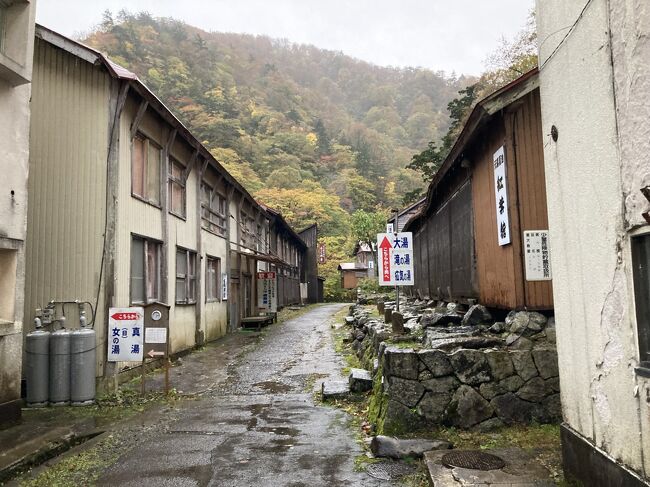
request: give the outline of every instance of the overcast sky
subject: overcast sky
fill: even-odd
[[[338,51],[379,65],[406,66],[419,66],[461,74],[480,74],[487,55],[496,48],[501,37],[511,38],[524,24],[535,0],[174,0],[37,0],[37,22],[68,36],[87,31],[101,20],[102,12],[107,9],[115,13],[124,8],[132,12],[147,11],[155,16],[173,17],[206,30],[214,31],[261,34]]]

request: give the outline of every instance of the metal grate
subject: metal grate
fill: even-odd
[[[367,466],[366,473],[375,478],[381,480],[397,480],[407,475],[415,473],[415,468],[406,464],[395,462],[380,462],[376,463],[373,463]]]
[[[491,470],[500,469],[505,466],[505,461],[499,457],[485,452],[469,450],[468,451],[458,450],[449,453],[443,456],[441,460],[443,465],[450,468],[455,467],[486,471]]]

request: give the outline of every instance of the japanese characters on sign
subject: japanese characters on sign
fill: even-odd
[[[108,347],[108,361],[114,362],[119,361],[141,361],[143,352],[144,311],[142,307],[131,307],[127,308],[109,308]]]
[[[552,279],[549,250],[549,234],[548,230],[532,230],[530,231],[524,231],[525,272],[527,281],[543,281]]]
[[[318,263],[321,264],[325,264],[327,259],[326,254],[326,247],[325,242],[319,242],[318,245]]]
[[[508,196],[507,189],[507,176],[505,154],[504,146],[501,146],[493,155],[494,178],[495,184],[496,218],[498,241],[500,246],[506,245],[511,243],[511,239],[509,221]]]
[[[379,284],[385,286],[405,286],[414,284],[413,249],[413,240],[411,232],[402,232],[397,234],[383,233],[377,235],[379,275]]]
[[[257,275],[258,303],[258,307],[260,311],[273,312],[277,312],[277,287],[276,272],[258,272]]]
[[[228,275],[225,271],[222,274],[222,300],[224,301],[228,300]]]

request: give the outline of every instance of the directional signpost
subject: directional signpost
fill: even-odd
[[[396,234],[382,233],[378,234],[377,241],[379,252],[379,264],[380,268],[379,277],[379,284],[383,286],[395,286],[414,285],[413,251],[412,232],[401,232]]]
[[[169,390],[169,359],[168,355],[169,349],[169,306],[163,303],[155,302],[147,304],[144,308],[144,344],[143,342],[144,353],[142,359],[142,372],[141,393],[145,394],[145,361],[147,358],[152,359],[163,359],[165,372],[165,393],[167,394]]]

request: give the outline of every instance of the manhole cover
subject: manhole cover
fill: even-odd
[[[415,469],[411,466],[405,464],[394,462],[379,462],[377,463],[373,463],[367,466],[366,473],[375,478],[381,480],[397,480],[407,475],[414,473]]]
[[[459,467],[463,468],[488,471],[486,470],[502,469],[505,465],[505,461],[499,457],[491,454],[480,451],[465,451],[459,450],[448,453],[442,457],[442,464],[448,467]]]

